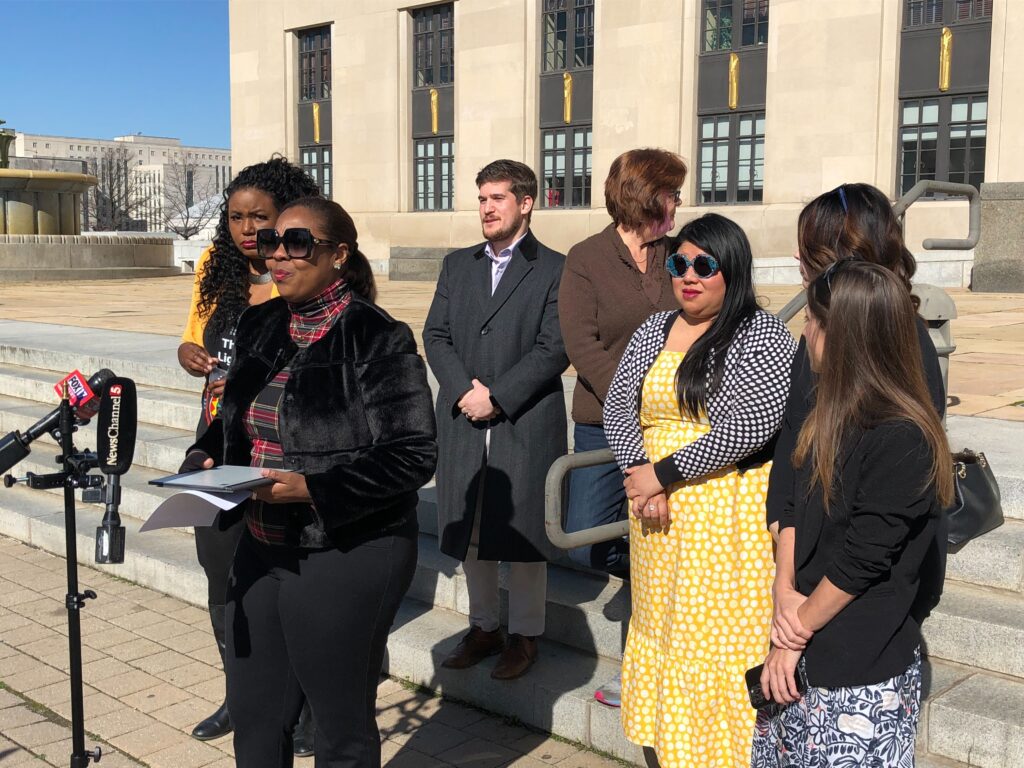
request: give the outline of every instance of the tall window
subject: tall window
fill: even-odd
[[[454,101],[455,17],[453,3],[446,3],[410,11],[412,27],[412,91],[411,95],[413,159],[413,210],[418,211],[452,210],[454,200]]]
[[[314,145],[301,147],[301,166],[314,180],[319,186],[323,197],[331,198],[331,145]]]
[[[897,136],[899,153],[895,185],[901,195],[920,181],[931,180],[970,184],[978,188],[984,180],[989,76],[993,0],[905,0],[903,28],[901,32],[899,86],[899,124]],[[952,35],[952,57],[944,62],[948,69],[943,71],[940,66],[943,36],[947,27]]]
[[[414,87],[426,87],[453,83],[455,74],[454,65],[454,10],[452,4],[445,4],[412,11],[413,25]]]
[[[700,117],[699,162],[699,199],[702,204],[721,203],[744,203],[761,202],[763,198],[763,184],[765,112],[754,113],[713,115]]]
[[[300,101],[326,100],[331,98],[331,71],[330,26],[325,26],[312,29],[303,30],[298,33],[299,49]]]
[[[544,0],[542,30],[544,47],[543,72],[561,71],[589,67],[593,67],[594,43],[594,0]]]
[[[706,52],[728,50],[765,45],[768,39],[769,0],[703,0],[703,37],[702,50]]]
[[[439,137],[414,140],[415,154],[414,160],[415,182],[415,211],[451,210],[453,206],[454,182],[454,140],[450,137]]]
[[[545,208],[560,207],[589,207],[591,200],[592,172],[592,130],[590,126],[583,126],[542,131],[542,153],[541,206]]]
[[[592,118],[595,9],[595,0],[543,0],[541,8],[541,31],[543,43],[541,67],[541,159],[541,175],[540,206],[545,208],[568,207],[589,207],[591,203],[593,133]]]
[[[920,180],[936,180],[971,184],[977,187],[983,182],[986,142],[987,94],[975,94],[962,96],[904,100],[901,104],[900,137],[901,151],[899,192],[903,195]]]

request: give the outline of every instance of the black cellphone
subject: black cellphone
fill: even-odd
[[[755,709],[760,709],[775,702],[765,696],[760,681],[764,666],[761,664],[745,672],[745,680],[751,704]],[[797,665],[795,675],[798,694],[802,694],[807,691],[808,684],[803,663]]]
[[[215,367],[207,376],[207,381],[211,383],[224,378],[227,376],[227,370],[223,368],[219,367]]]

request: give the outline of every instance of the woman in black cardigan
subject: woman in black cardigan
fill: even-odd
[[[901,225],[884,193],[871,185],[860,183],[843,185],[812,200],[801,212],[798,222],[798,252],[796,256],[805,288],[843,254],[856,253],[859,258],[890,270],[909,292],[916,269],[915,259],[904,244]],[[784,513],[794,476],[792,456],[797,436],[814,404],[816,377],[810,366],[805,338],[801,337],[790,371],[791,383],[781,427],[775,447],[766,504],[768,529],[777,537],[779,521]],[[918,316],[915,322],[918,345],[931,401],[941,419],[945,409],[945,393],[937,354],[924,321]],[[944,536],[938,535],[930,548],[927,561],[924,587],[915,608],[918,618],[923,618],[939,599],[945,571]],[[795,597],[778,583],[774,597],[776,622],[784,622]]]
[[[903,282],[890,270],[852,257],[834,263],[809,285],[806,345],[813,370],[818,374],[815,402],[797,437],[793,457],[795,470],[781,517],[776,583],[797,595],[795,609],[782,626],[773,625],[773,643],[760,682],[765,693],[775,703],[761,711],[755,730],[751,767],[859,765],[912,766],[920,697],[920,628],[911,611],[919,589],[921,568],[934,535],[941,507],[952,500],[952,479],[949,448],[926,385],[913,301]],[[798,667],[809,687],[802,695],[797,688]]]
[[[317,766],[379,768],[379,736],[375,720],[375,690],[390,627],[415,570],[417,549],[416,491],[432,477],[436,460],[435,426],[425,367],[410,329],[373,304],[375,290],[370,265],[358,249],[353,220],[338,204],[318,198],[304,198],[284,207],[274,228],[257,232],[258,253],[267,260],[280,297],[245,311],[238,325],[235,354],[218,418],[195,449],[216,456],[222,439],[225,464],[260,466],[273,484],[261,487],[244,507],[246,528],[235,555],[227,600],[227,654],[228,704],[235,727],[235,754],[238,765],[248,768],[278,768],[292,765],[291,731],[305,692],[316,727],[315,753]]]

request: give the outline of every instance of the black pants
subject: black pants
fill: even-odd
[[[223,661],[225,642],[225,607],[228,579],[238,541],[245,527],[244,519],[240,517],[232,523],[223,524],[220,515],[212,526],[195,528],[195,541],[198,560],[205,573],[208,584],[208,606],[213,630]]]
[[[401,600],[413,579],[417,556],[416,524],[414,519],[398,533],[371,540],[345,551],[337,549],[311,551],[262,545],[243,532],[236,554],[228,589],[226,666],[228,687],[228,705],[235,728],[234,745],[237,765],[247,768],[279,768],[293,766],[291,726],[297,718],[305,694],[311,706],[316,730],[315,768],[380,768],[380,740],[375,718],[376,687],[390,629]]]

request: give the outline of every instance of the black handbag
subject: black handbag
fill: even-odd
[[[948,542],[950,546],[958,546],[998,527],[1004,522],[999,487],[984,453],[975,453],[969,449],[953,454],[954,501],[947,513],[948,523]]]

